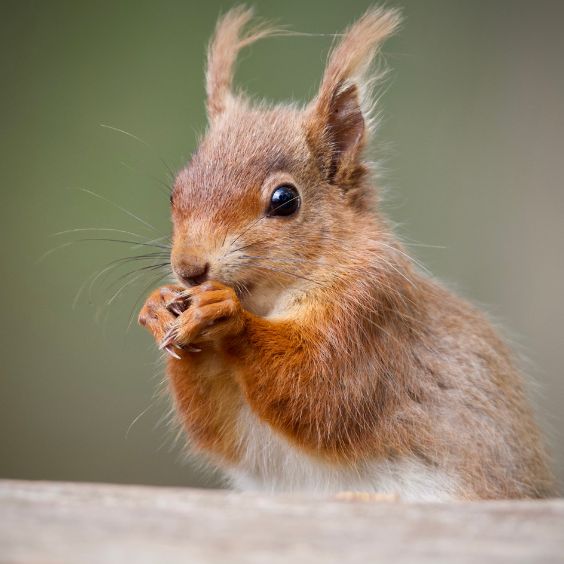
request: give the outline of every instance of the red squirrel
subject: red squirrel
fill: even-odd
[[[317,96],[308,105],[255,103],[232,89],[233,69],[239,49],[274,32],[264,25],[249,28],[253,11],[238,6],[220,18],[208,51],[206,79],[208,130],[191,160],[175,179],[171,199],[173,229],[171,263],[178,284],[157,288],[148,298],[138,318],[168,355],[167,372],[175,407],[192,447],[224,472],[233,486],[245,490],[334,493],[346,490],[398,495],[404,500],[465,500],[503,498],[537,498],[551,495],[553,484],[539,432],[524,393],[522,379],[506,345],[482,314],[418,269],[380,212],[376,182],[364,155],[371,133],[370,68],[383,41],[397,29],[401,17],[395,9],[372,8],[345,32],[330,54]]]

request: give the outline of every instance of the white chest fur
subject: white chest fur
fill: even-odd
[[[324,494],[332,494],[344,491],[395,494],[405,501],[444,501],[456,498],[456,479],[442,471],[429,467],[414,457],[392,460],[380,460],[367,462],[354,468],[325,463],[306,454],[272,431],[270,427],[256,418],[249,410],[245,409],[240,416],[239,422],[244,454],[240,464],[228,473],[233,486],[237,489],[247,491],[282,492],[298,492]]]

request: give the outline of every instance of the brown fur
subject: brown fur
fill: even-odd
[[[252,12],[238,7],[221,18],[209,50],[207,80],[209,131],[188,166],[178,175],[173,192],[173,267],[177,273],[191,264],[208,263],[210,281],[195,287],[171,286],[151,294],[139,317],[166,349],[182,358],[169,358],[168,372],[178,411],[194,445],[224,468],[237,467],[249,440],[240,432],[238,414],[245,407],[306,455],[334,464],[354,467],[368,460],[392,460],[409,455],[458,477],[458,498],[542,497],[553,491],[541,441],[525,398],[521,379],[506,347],[481,314],[417,270],[379,212],[373,184],[362,154],[370,129],[366,104],[368,68],[382,41],[398,27],[400,15],[394,10],[371,9],[347,32],[332,52],[317,97],[306,107],[254,105],[231,92],[233,66],[239,48],[269,33],[265,26],[245,34]],[[265,218],[270,194],[278,185],[290,182],[299,189],[302,205],[296,216]]]

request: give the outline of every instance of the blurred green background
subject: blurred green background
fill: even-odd
[[[105,201],[80,190],[91,190],[138,215],[164,234],[169,230],[168,200],[160,185],[169,182],[163,159],[173,171],[184,163],[205,128],[203,80],[204,50],[218,14],[229,8],[231,2],[151,1],[86,2],[24,0],[1,2],[0,166],[2,245],[0,424],[0,477],[217,486],[218,478],[183,457],[181,440],[175,445],[174,432],[167,424],[168,401],[158,396],[163,373],[159,357],[147,333],[127,322],[135,303],[151,281],[151,276],[129,286],[108,305],[120,284],[112,284],[125,270],[84,290],[73,308],[76,293],[90,274],[132,251],[125,245],[100,242],[78,242],[40,256],[59,245],[85,237],[108,236],[101,232],[52,235],[62,230],[92,227],[117,228],[154,238],[155,232]],[[380,106],[385,116],[375,157],[385,157],[388,211],[407,240],[430,246],[413,246],[413,252],[437,275],[491,312],[527,358],[539,415],[548,433],[560,477],[564,477],[564,342],[561,331],[564,320],[564,66],[563,1],[402,0],[391,4],[403,7],[406,19],[402,32],[385,46],[386,60],[393,70]],[[274,38],[243,53],[236,82],[258,96],[305,101],[315,93],[331,36]],[[365,0],[273,1],[256,2],[257,12],[300,31],[326,35],[341,30],[371,4]],[[143,139],[144,144],[99,124],[126,130]]]

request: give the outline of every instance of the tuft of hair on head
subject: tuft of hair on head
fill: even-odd
[[[308,142],[328,180],[345,188],[354,185],[364,170],[360,161],[361,154],[367,138],[369,117],[371,108],[370,97],[370,86],[376,78],[369,78],[369,71],[383,41],[395,32],[401,22],[401,16],[399,10],[376,7],[368,10],[359,20],[346,30],[338,44],[331,51],[317,96],[309,105]]]
[[[233,97],[231,90],[232,86],[234,70],[238,54],[241,49],[263,38],[281,34],[283,30],[273,27],[267,22],[258,22],[253,26],[249,26],[254,14],[253,9],[243,5],[239,5],[231,9],[219,19],[208,49],[206,77],[207,111],[209,119],[213,120],[223,113]]]

